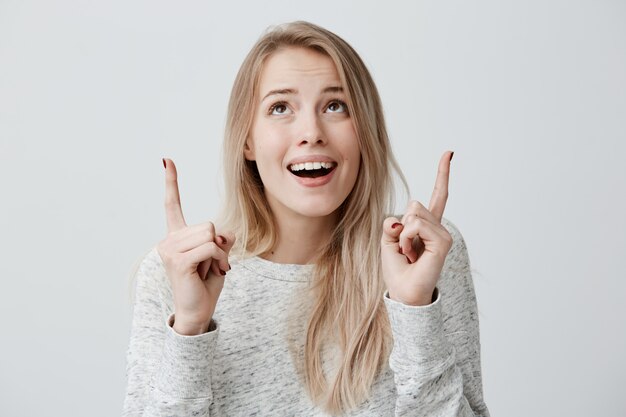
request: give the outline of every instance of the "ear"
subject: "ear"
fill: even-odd
[[[253,146],[252,146],[250,138],[247,138],[244,147],[244,155],[247,161],[248,160],[253,161],[255,160],[255,156]]]

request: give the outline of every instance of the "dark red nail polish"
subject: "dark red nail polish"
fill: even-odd
[[[450,161],[451,161],[454,154],[454,152],[451,153]]]
[[[221,235],[219,235],[217,236],[221,244],[225,244],[227,243],[227,239]]]
[[[226,272],[220,269],[219,270],[222,276],[225,276],[226,274]]]
[[[396,227],[401,226],[402,226],[402,224],[397,222],[393,224],[392,223],[392,227],[391,225],[392,229],[398,228]]]
[[[166,168],[166,162],[164,158],[162,158],[162,160],[165,170]]]

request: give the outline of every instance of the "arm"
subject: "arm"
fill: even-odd
[[[470,263],[464,239],[456,227],[446,219],[442,222],[453,238],[453,245],[447,256],[441,276],[431,304],[423,306],[410,306],[391,300],[386,293],[384,298],[392,328],[394,344],[390,359],[390,367],[393,371],[397,391],[396,416],[490,416],[483,399],[480,354],[479,328],[476,299],[470,269]]]
[[[214,320],[208,332],[197,336],[181,336],[172,329],[174,314],[168,314],[171,310],[163,295],[167,290],[167,277],[157,251],[153,249],[142,261],[135,276],[136,286],[130,341],[127,353],[127,386],[123,409],[123,416],[186,416],[191,415],[208,416],[212,399],[211,386],[211,366],[218,330]]]

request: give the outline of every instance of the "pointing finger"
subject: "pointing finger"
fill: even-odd
[[[439,161],[438,172],[434,189],[431,198],[429,206],[429,211],[436,217],[439,222],[441,222],[448,197],[449,174],[450,170],[450,162],[454,152],[446,152]]]
[[[163,159],[165,166],[165,207],[168,233],[169,232],[177,231],[187,226],[183,216],[180,200],[177,178],[177,171],[174,162],[170,159]]]

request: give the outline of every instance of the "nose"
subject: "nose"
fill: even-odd
[[[315,114],[315,112],[309,112],[305,113],[301,113],[299,124],[300,127],[298,136],[300,145],[309,144],[325,144],[327,141],[319,115]]]

